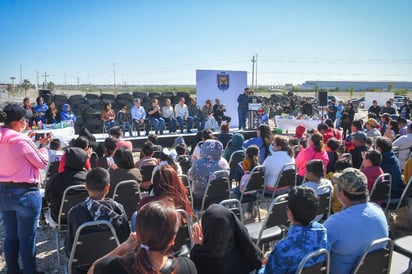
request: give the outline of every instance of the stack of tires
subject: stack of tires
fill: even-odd
[[[84,98],[86,103],[85,107],[83,111],[83,118],[84,126],[89,129],[90,133],[102,133],[103,129],[103,123],[101,119],[101,116],[103,108],[103,104],[101,99],[99,95],[95,94],[87,93]]]
[[[129,113],[130,111],[130,109],[133,105],[134,104],[132,96],[130,93],[120,93],[122,94],[118,94],[116,98],[116,102],[119,106],[119,109],[116,110],[118,110],[123,106],[127,106]]]
[[[39,89],[38,92],[38,96],[44,99],[42,100],[47,104],[51,102],[53,98],[52,99],[53,95],[52,97],[52,92],[51,90],[43,89]]]
[[[62,108],[63,104],[65,104],[69,103],[69,97],[68,99],[67,95],[62,95],[56,94],[55,96],[54,94],[53,100],[57,109],[60,111],[58,112],[62,112],[63,109]]]
[[[175,97],[174,100],[173,105],[177,104],[180,98],[183,97],[185,100],[185,104],[189,106],[190,104],[190,93],[188,92],[177,92]]]
[[[69,99],[70,103],[72,112],[76,115],[77,120],[75,124],[75,131],[77,132],[82,128],[84,124],[83,115],[84,108],[87,107],[87,103],[86,103],[84,98],[83,95],[73,95],[69,97]]]

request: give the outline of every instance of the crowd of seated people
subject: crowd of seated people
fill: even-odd
[[[395,131],[384,118],[381,123],[372,117],[365,122],[355,119],[348,125],[345,139],[339,128],[335,128],[332,120],[320,124],[315,132],[307,132],[299,126],[296,137],[275,135],[269,125],[261,125],[257,131],[257,137],[248,140],[240,133],[230,134],[223,122],[221,136],[215,138],[212,131],[207,128],[201,131],[199,142],[187,145],[183,136],[177,138],[172,148],[164,148],[158,145],[156,135],[149,135],[146,143],[142,146],[139,160],[133,153],[132,143],[122,139],[124,133],[121,126],[112,125],[109,136],[104,143],[104,154],[92,164],[91,155],[94,150],[88,137],[80,137],[69,147],[64,149],[64,153],[60,160],[61,172],[47,180],[45,198],[50,206],[52,219],[56,220],[63,190],[70,185],[84,184],[89,192],[89,198],[78,206],[91,211],[89,204],[96,206],[104,205],[117,212],[123,223],[128,221],[122,210],[122,205],[112,200],[114,188],[120,181],[134,179],[147,194],[135,208],[137,217],[132,223],[133,234],[129,237],[119,237],[123,243],[112,252],[94,264],[88,273],[102,273],[103,269],[125,273],[133,268],[142,270],[156,262],[157,271],[166,267],[164,261],[176,262],[175,273],[246,273],[260,269],[260,273],[284,273],[294,271],[305,253],[324,247],[331,253],[331,273],[349,273],[363,250],[372,240],[388,236],[388,223],[381,207],[388,203],[392,205],[397,203],[412,173],[412,161],[402,149],[408,150],[412,145],[412,125],[407,125],[403,135],[397,134],[374,136],[386,124],[387,130]],[[194,244],[190,252],[190,259],[171,254],[168,250],[174,243],[175,235],[181,223],[190,223],[197,217],[193,208],[199,208],[205,193],[206,187],[214,172],[223,170],[230,174],[230,160],[233,153],[238,150],[244,151],[245,158],[236,165],[232,183],[234,195],[237,199],[242,191],[242,178],[256,166],[262,165],[265,173],[263,191],[270,194],[288,194],[288,213],[290,225],[283,239],[270,246],[272,251],[267,259],[262,258],[261,250],[250,239],[243,223],[229,210],[222,206],[213,204],[202,215],[201,225],[194,225],[192,233]],[[169,102],[162,109],[155,98],[147,112],[141,109],[140,101],[136,100],[129,119],[130,124],[146,125],[146,117],[160,134],[164,133],[164,124],[171,123],[169,131],[184,130],[180,123],[187,121],[187,132],[191,131],[193,123],[203,126],[200,116],[215,119],[210,101],[202,112],[195,99],[188,108],[182,97],[173,110]],[[374,203],[367,200],[377,177],[384,173],[390,173],[392,177],[391,199]],[[321,224],[315,221],[318,198],[325,184],[333,191],[331,215]],[[275,188],[283,166],[295,163],[297,176],[296,187]],[[254,222],[251,203],[245,209],[245,222]],[[71,238],[80,221],[73,212],[68,218],[77,225],[71,229]],[[145,258],[145,263],[125,266],[124,262],[130,262],[138,258]],[[190,219],[186,220],[176,213],[176,209],[185,209]],[[107,105],[107,122],[115,121],[119,115],[110,116],[111,108]],[[161,113],[169,109],[182,115],[163,117]],[[107,211],[101,217],[116,222]],[[189,187],[184,186],[181,177],[187,175]],[[306,237],[311,240],[302,244],[298,237]],[[342,153],[348,153],[348,159],[340,159]],[[321,257],[309,263],[314,264],[325,258]],[[152,237],[154,232],[162,237]],[[167,224],[174,227],[165,227],[160,224]],[[191,190],[193,201],[189,200]],[[396,155],[395,147],[400,150]],[[159,216],[151,218],[157,212]],[[135,116],[140,113],[146,116]]]

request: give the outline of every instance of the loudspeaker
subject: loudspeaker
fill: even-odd
[[[321,106],[327,106],[328,102],[328,92],[318,92],[318,105]]]

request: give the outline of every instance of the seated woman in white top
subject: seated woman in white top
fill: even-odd
[[[274,140],[272,144],[272,151],[271,155],[266,158],[262,165],[265,167],[265,185],[266,193],[271,193],[275,190],[274,188],[279,176],[281,171],[285,164],[291,163],[295,162],[292,148],[289,146],[288,141],[285,137],[277,136]]]

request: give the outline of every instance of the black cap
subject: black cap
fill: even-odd
[[[25,116],[26,112],[24,108],[21,105],[17,104],[9,104],[3,109],[3,113],[2,113],[4,121],[7,123],[13,122],[14,121],[18,121],[22,119]]]

